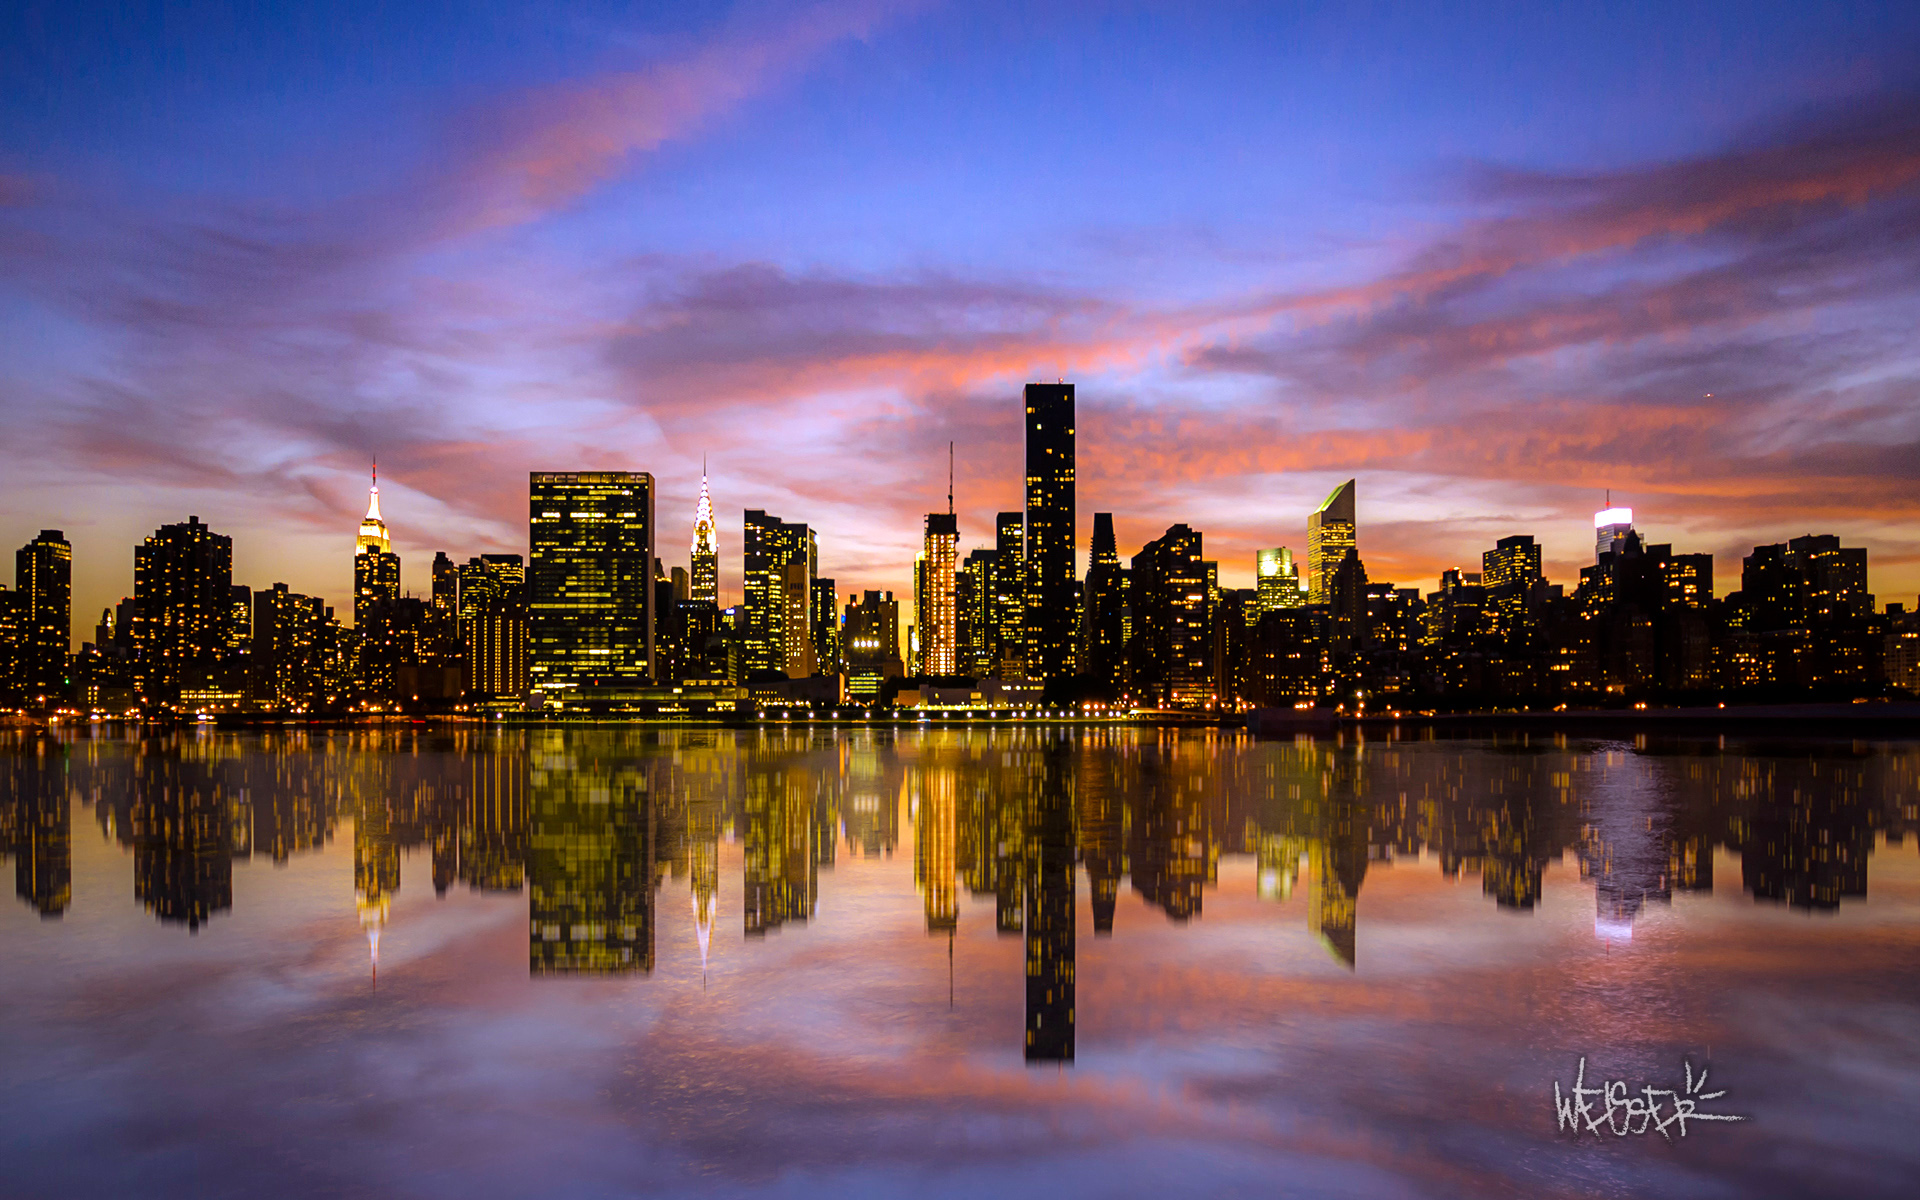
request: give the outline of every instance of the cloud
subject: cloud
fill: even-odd
[[[782,84],[835,44],[868,36],[875,28],[920,5],[865,1],[811,6],[767,28],[735,29],[684,54],[629,71],[561,85],[515,98],[513,104],[470,115],[461,133],[485,146],[458,174],[470,229],[523,223],[561,210],[626,171],[635,157],[697,131],[717,117]]]

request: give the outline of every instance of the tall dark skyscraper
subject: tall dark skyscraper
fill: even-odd
[[[1153,705],[1177,708],[1201,708],[1211,696],[1211,640],[1201,533],[1177,523],[1133,557],[1129,591],[1134,621],[1134,636],[1129,648],[1132,686],[1138,698]]]
[[[150,700],[177,701],[186,693],[212,689],[227,643],[227,631],[231,618],[231,538],[216,534],[192,515],[187,523],[164,526],[135,548],[134,591],[138,647],[146,694]]]
[[[577,687],[599,683],[632,685],[651,678],[653,669],[655,484],[652,475],[642,472],[535,472],[530,474],[530,563],[527,573],[530,688],[563,707]]]
[[[16,556],[16,581],[19,630],[19,669],[27,698],[50,703],[68,695],[71,636],[71,547],[60,530],[42,530],[37,538],[20,549]]]
[[[1026,438],[1025,517],[1026,602],[1025,606],[1026,662],[1028,678],[1044,681],[1074,675],[1079,584],[1075,550],[1075,385],[1062,384],[1028,384],[1025,389]]]
[[[1118,556],[1111,513],[1096,513],[1089,562],[1082,602],[1082,643],[1080,669],[1110,691],[1116,692],[1122,684],[1124,655],[1125,575]]]

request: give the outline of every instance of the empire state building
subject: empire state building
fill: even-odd
[[[390,535],[380,512],[376,467],[371,482],[369,509],[359,525],[354,562],[355,572],[355,624],[364,634],[368,631],[371,611],[377,603],[397,599],[400,593],[400,560],[391,550]]]

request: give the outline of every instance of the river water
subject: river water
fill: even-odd
[[[627,728],[12,735],[0,741],[0,817],[19,899],[0,914],[0,1189],[6,1196],[1140,1196],[1912,1196],[1920,1161],[1920,743],[1711,738],[1627,742],[1558,737],[1256,740],[1234,732],[1108,727],[938,730],[791,726],[744,730]],[[1746,1118],[1618,1134],[1561,1128],[1554,1085],[1568,1098],[1584,1057],[1586,1083],[1676,1088],[1704,1069],[1696,1110]]]

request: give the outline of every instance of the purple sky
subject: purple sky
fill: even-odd
[[[1342,478],[1358,476],[1361,547],[1372,577],[1423,586],[1512,532],[1541,538],[1550,576],[1567,582],[1591,552],[1591,514],[1609,487],[1653,540],[1715,553],[1723,593],[1752,544],[1825,531],[1868,546],[1879,599],[1913,601],[1920,586],[1920,410],[1913,337],[1920,305],[1920,11],[1909,5],[1363,6],[905,4],[694,4],[648,16],[614,4],[438,6],[102,6],[28,3],[0,16],[0,528],[11,546],[56,526],[75,542],[76,634],[131,586],[131,544],[192,513],[234,537],[237,581],[288,584],[348,607],[352,539],[373,454],[409,589],[425,590],[430,555],[524,549],[527,470],[627,467],[657,476],[663,560],[684,563],[703,453],[722,520],[723,586],[738,591],[739,512],[757,506],[819,530],[822,574],[907,593],[921,513],[944,505],[946,441],[956,440],[963,554],[1020,498],[1019,385],[1064,376],[1080,385],[1079,511],[1114,511],[1124,556],[1177,520],[1202,530],[1228,584],[1249,584],[1256,547],[1304,544],[1305,514]]]

